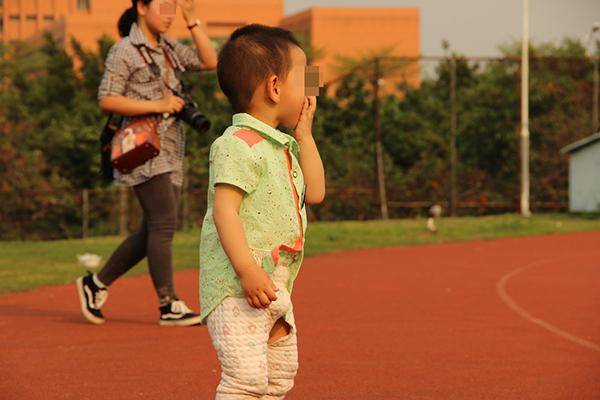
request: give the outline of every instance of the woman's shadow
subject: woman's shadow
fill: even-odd
[[[45,308],[15,303],[12,304],[0,304],[0,319],[4,320],[5,317],[36,319],[44,320],[49,323],[74,324],[93,325],[87,322],[78,309],[60,309],[49,307]],[[156,325],[155,321],[134,320],[125,318],[111,317],[109,323],[131,324]]]

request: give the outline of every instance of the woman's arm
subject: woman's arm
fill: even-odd
[[[322,202],[325,196],[325,176],[323,164],[315,141],[312,135],[312,125],[314,114],[316,110],[316,97],[312,96],[306,98],[299,120],[298,124],[294,131],[294,135],[300,146],[299,159],[299,163],[303,173],[306,186],[306,193],[305,200],[307,204],[317,204]]]
[[[201,26],[197,26],[191,29],[191,34],[197,50],[199,58],[204,68],[209,69],[215,69],[217,65],[217,54],[207,34]],[[195,0],[180,0],[180,3],[184,19],[188,27],[190,25],[198,19],[195,4]]]
[[[157,100],[139,100],[128,98],[124,96],[108,96],[103,98],[99,104],[104,111],[121,115],[130,116],[135,116],[149,114],[159,114],[164,113],[173,114],[178,112],[184,107],[184,100],[178,97],[167,95],[163,99]]]

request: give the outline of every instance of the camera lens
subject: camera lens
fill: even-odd
[[[190,125],[193,129],[202,134],[206,132],[210,129],[211,123],[209,119],[207,118],[198,110],[197,105],[191,97],[187,93],[186,95],[181,96],[185,102],[183,109],[179,112],[178,117],[185,122]]]
[[[210,129],[211,123],[201,112],[197,111],[196,111],[193,116],[190,120],[190,125],[199,133],[204,133],[208,131]]]

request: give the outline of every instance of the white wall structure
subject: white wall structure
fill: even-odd
[[[563,148],[561,152],[570,155],[569,166],[569,209],[573,212],[600,212],[600,132],[571,144]]]

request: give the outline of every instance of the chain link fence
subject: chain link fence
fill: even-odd
[[[520,59],[513,57],[449,57],[394,58],[383,57],[350,67],[338,80],[327,83],[321,101],[326,117],[317,116],[315,135],[321,149],[328,179],[327,198],[323,204],[308,207],[310,220],[360,220],[425,215],[432,204],[441,204],[447,214],[466,215],[517,212],[519,208],[519,163],[518,134],[520,126]],[[568,159],[559,153],[561,147],[592,133],[597,80],[598,63],[587,57],[557,57],[531,56],[531,205],[534,212],[565,212],[568,208]],[[135,230],[140,222],[141,211],[131,189],[113,186],[105,188],[19,192],[8,189],[0,192],[0,238],[10,240],[38,240],[122,234]],[[187,179],[182,194],[179,216],[181,230],[199,227],[206,211],[206,186],[190,185]],[[366,113],[352,117],[359,100],[366,105]],[[331,128],[345,124],[344,130]],[[331,120],[340,119],[337,126]]]

